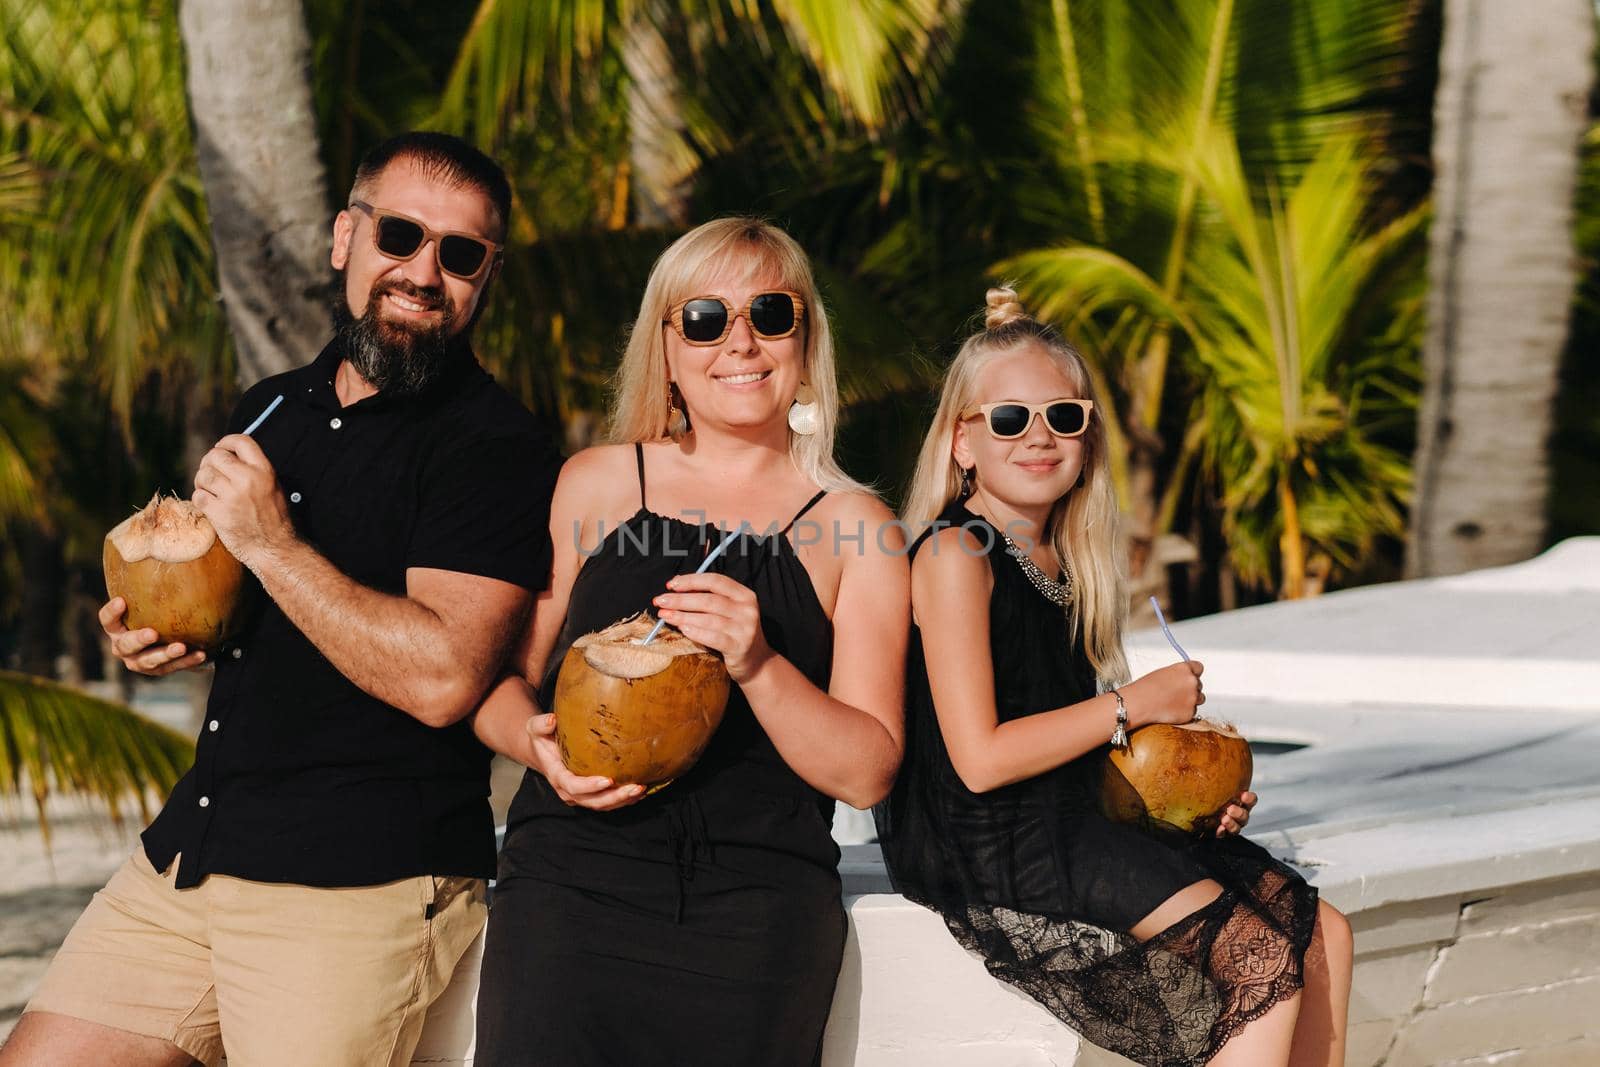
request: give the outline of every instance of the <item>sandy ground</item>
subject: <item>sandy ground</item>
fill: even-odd
[[[79,800],[61,799],[49,803],[53,843],[47,852],[32,805],[10,800],[0,819],[0,1036],[9,1033],[60,943],[88,901],[133,850],[137,837],[137,816],[118,829],[104,813]]]

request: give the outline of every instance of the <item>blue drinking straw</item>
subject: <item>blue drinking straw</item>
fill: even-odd
[[[284,396],[279,393],[269,404],[243,431],[243,435],[248,436],[253,434],[260,426],[284,400]]]
[[[1149,599],[1155,611],[1161,629],[1170,645],[1180,656],[1186,662],[1191,662],[1191,658],[1179,644],[1170,630],[1156,596],[1151,596]]]
[[[742,527],[736,527],[727,534],[718,546],[711,551],[693,574],[703,574],[736,537],[740,534]],[[664,624],[664,620],[659,619],[644,639],[638,642],[642,645],[646,645],[652,641]]]

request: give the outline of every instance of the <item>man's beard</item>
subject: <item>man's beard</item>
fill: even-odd
[[[333,312],[337,334],[343,342],[344,356],[365,381],[387,397],[414,396],[428,389],[444,373],[449,352],[466,343],[466,329],[452,337],[457,309],[441,287],[420,287],[403,279],[376,284],[368,298],[366,310],[359,319],[352,314],[345,299],[343,286],[337,286]],[[384,294],[392,292],[425,306],[443,308],[437,323],[431,326],[415,326],[380,317],[379,308]]]

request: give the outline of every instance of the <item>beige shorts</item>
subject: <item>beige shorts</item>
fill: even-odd
[[[192,889],[175,889],[176,859],[165,876],[156,872],[141,847],[94,897],[65,940],[26,1010],[58,1013],[168,1041],[211,1067],[226,1053],[230,1067],[404,1065],[410,1061],[428,1005],[444,990],[458,961],[479,933],[487,915],[482,879],[422,876],[371,887],[327,889],[265,883],[214,875]]]

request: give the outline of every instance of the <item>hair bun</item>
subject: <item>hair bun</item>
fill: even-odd
[[[992,331],[1029,317],[1022,304],[1016,291],[1008,286],[988,289],[986,295],[985,329]]]

